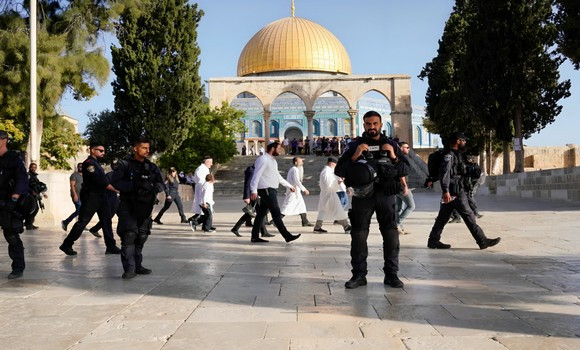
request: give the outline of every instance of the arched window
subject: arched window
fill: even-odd
[[[327,123],[328,131],[329,136],[337,136],[337,124],[335,120],[333,119],[328,119]]]
[[[418,146],[422,145],[422,132],[420,127],[418,126],[413,129],[414,130],[413,135],[413,143]]]
[[[261,122],[260,122],[256,120],[252,122],[251,135],[251,136],[256,137],[261,137],[262,135],[262,127]]]
[[[320,136],[320,123],[317,119],[313,120],[314,134],[316,136]]]
[[[270,137],[273,137],[278,138],[279,136],[279,125],[278,121],[271,121],[270,124]]]
[[[386,136],[391,137],[392,137],[393,132],[392,131],[392,124],[391,126],[390,122],[386,122],[388,123],[385,123],[384,128],[386,132]]]

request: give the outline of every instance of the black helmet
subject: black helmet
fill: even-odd
[[[371,196],[373,192],[374,184],[378,179],[378,175],[376,169],[369,164],[366,160],[360,160],[350,165],[346,168],[345,179],[346,186],[352,187],[353,191],[353,196],[366,198]]]

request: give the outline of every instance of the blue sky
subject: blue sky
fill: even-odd
[[[296,16],[309,19],[327,28],[342,42],[350,56],[353,74],[409,74],[412,78],[412,104],[424,105],[427,83],[416,78],[423,66],[435,56],[445,23],[453,7],[454,0],[358,0],[296,0]],[[200,74],[203,81],[210,78],[236,76],[237,62],[242,49],[254,34],[271,22],[290,15],[290,0],[203,0],[196,2],[205,13],[198,29],[198,43],[201,49],[201,63]],[[568,62],[561,67],[562,79],[572,80],[571,98],[560,101],[564,108],[554,123],[524,142],[527,146],[563,145],[572,143],[580,144],[580,129],[577,125],[580,114],[580,72],[574,70]],[[110,83],[114,78],[112,71],[109,81],[99,91],[99,95],[88,101],[78,102],[67,96],[61,103],[61,108],[69,115],[79,120],[79,130],[83,131],[88,120],[87,112],[97,113],[105,109],[112,109],[114,105]],[[109,46],[117,41],[111,35],[101,39],[102,46],[107,49],[107,56],[110,60]]]

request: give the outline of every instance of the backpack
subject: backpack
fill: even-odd
[[[436,181],[439,179],[439,172],[442,160],[444,155],[448,151],[445,149],[438,149],[430,154],[428,157],[427,168],[428,166],[428,175],[431,180]]]

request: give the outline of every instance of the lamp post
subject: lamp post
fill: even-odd
[[[30,152],[29,156],[30,162],[34,162],[38,164],[39,152],[37,141],[37,102],[36,57],[36,13],[37,15],[36,6],[36,0],[30,0],[30,76],[30,134],[29,138],[30,142]]]

